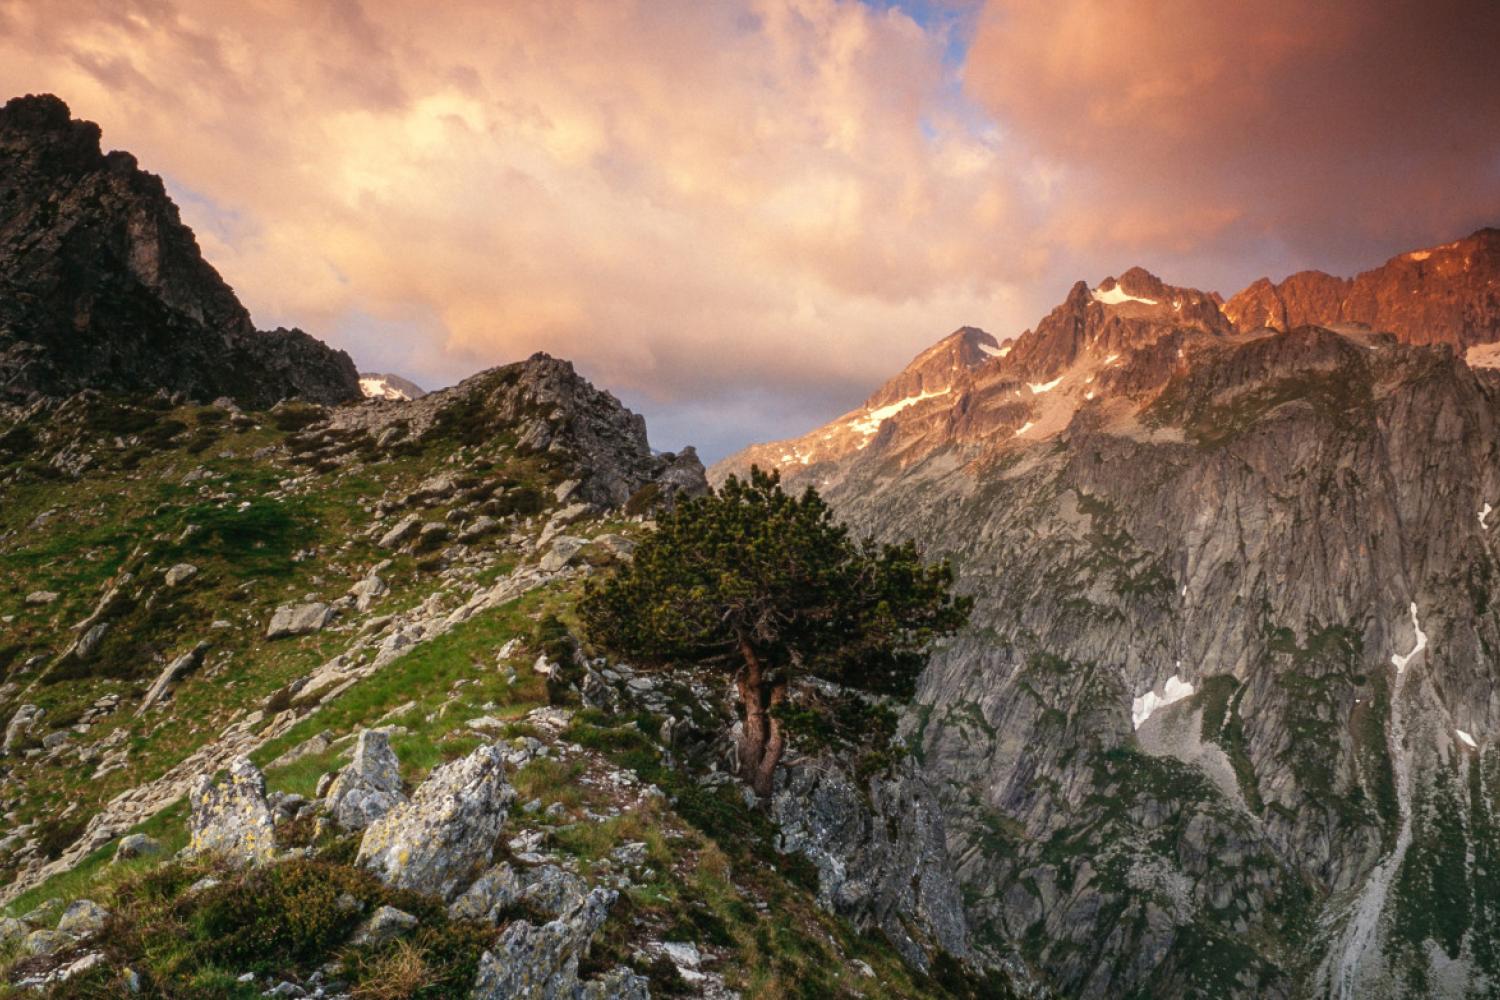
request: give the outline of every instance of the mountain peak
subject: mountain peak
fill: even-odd
[[[61,397],[86,389],[128,392],[163,389],[203,400],[224,396],[258,409],[295,395],[329,404],[359,398],[358,380],[351,359],[299,331],[256,332],[247,311],[213,267],[207,263],[159,178],[138,168],[134,156],[118,152],[102,155],[98,125],[73,119],[65,102],[52,95],[33,95],[8,101],[0,111],[0,289],[0,400],[22,402],[38,397]]]
[[[1356,324],[1394,334],[1401,341],[1414,344],[1447,343],[1461,350],[1500,339],[1500,299],[1493,290],[1500,281],[1500,228],[1482,228],[1466,237],[1440,245],[1403,253],[1353,278],[1340,278],[1318,270],[1294,273],[1277,283],[1261,277],[1225,303],[1224,312],[1241,331],[1268,328],[1284,331],[1302,325]]]
[[[883,385],[866,400],[864,406],[868,409],[875,409],[902,399],[938,393],[950,389],[963,374],[998,356],[1003,356],[1009,351],[991,335],[978,327],[964,326],[956,330],[919,354],[896,376]]]

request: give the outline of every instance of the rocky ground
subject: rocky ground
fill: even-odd
[[[856,754],[808,732],[790,757],[783,789],[768,814],[727,773],[734,703],[714,672],[644,673],[589,657],[571,628],[573,603],[587,577],[627,558],[656,508],[704,487],[694,456],[652,455],[639,419],[551,358],[539,357],[418,400],[331,409],[292,403],[261,413],[164,397],[86,395],[9,414],[0,469],[0,606],[4,755],[0,760],[5,914],[0,939],[11,990],[59,995],[633,997],[1005,995],[1012,974],[972,962],[959,895],[949,873],[941,818],[885,735]],[[806,702],[850,706],[847,692],[809,688]]]

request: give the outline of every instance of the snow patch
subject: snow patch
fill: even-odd
[[[1428,636],[1421,628],[1418,616],[1417,604],[1413,601],[1410,606],[1410,612],[1416,637],[1415,644],[1410,652],[1404,655],[1398,654],[1392,654],[1391,661],[1396,669],[1399,676],[1414,657],[1420,654],[1426,648]]]
[[[1132,703],[1132,717],[1133,727],[1137,729],[1158,709],[1193,695],[1195,690],[1193,685],[1175,674],[1165,682],[1162,695],[1158,695],[1154,690],[1150,690],[1135,698]]]
[[[1157,305],[1157,300],[1131,295],[1125,291],[1117,284],[1106,291],[1102,291],[1096,288],[1091,290],[1091,294],[1094,300],[1107,305],[1117,305],[1129,301],[1137,302],[1149,305]]]
[[[1046,383],[1028,383],[1029,388],[1034,395],[1038,395],[1046,393],[1057,387],[1063,380],[1065,376],[1059,376],[1058,378]]]
[[[1115,362],[1119,357],[1118,353],[1113,353],[1104,359],[1103,364],[1105,365],[1109,365]]]
[[[867,412],[865,416],[853,420],[850,425],[852,429],[868,437],[873,436],[885,420],[914,405],[925,400],[948,394],[952,389],[949,387],[937,392],[924,392],[916,396],[909,397]]]
[[[977,345],[981,351],[991,356],[1003,358],[1009,354],[1012,346],[1008,344],[1002,347],[998,347],[980,343]]]
[[[1019,428],[1015,432],[1013,436],[1018,437],[1022,436],[1027,431],[1033,427],[1033,422],[1028,420]]]
[[[1481,528],[1488,529],[1487,519],[1488,515],[1494,511],[1490,503],[1485,502],[1482,508],[1478,513],[1478,518]]]
[[[1473,736],[1466,731],[1455,729],[1454,731],[1459,740],[1472,749],[1478,749],[1478,745]]]
[[[1414,261],[1423,261],[1429,259],[1432,255],[1432,251],[1428,250],[1411,252],[1407,254],[1407,259]]]

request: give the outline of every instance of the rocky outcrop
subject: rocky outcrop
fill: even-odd
[[[325,808],[338,824],[348,830],[362,830],[407,801],[402,786],[399,762],[389,743],[387,732],[366,729],[360,732],[351,761],[332,782],[325,796]]]
[[[216,782],[211,775],[201,775],[189,791],[189,850],[195,853],[216,853],[235,865],[254,864],[270,860],[275,854],[274,820],[267,801],[264,775],[247,758],[241,757],[231,761],[223,782]]]
[[[829,757],[798,758],[784,764],[771,803],[771,814],[778,827],[777,850],[806,856],[819,871],[819,903],[863,929],[880,931],[913,967],[927,972],[932,951],[941,950],[958,959],[969,958],[968,933],[961,895],[948,854],[943,818],[937,800],[925,786],[913,762],[906,757],[887,774],[871,777],[864,786],[837,761]]]
[[[205,402],[227,396],[246,406],[264,409],[289,396],[331,403],[359,399],[358,380],[351,359],[297,330],[258,332],[229,287],[201,256],[192,232],[184,226],[160,179],[138,169],[134,157],[122,152],[102,153],[98,126],[71,118],[66,104],[51,95],[13,99],[0,110],[0,401],[23,402],[38,396],[61,397],[86,389],[128,392],[167,390]]]
[[[1263,277],[1225,303],[1224,312],[1242,331],[1265,327],[1284,331],[1305,325],[1360,324],[1374,330],[1394,333],[1402,342],[1414,344],[1449,344],[1461,350],[1500,339],[1500,229],[1488,228],[1441,246],[1405,253],[1351,279],[1338,278],[1319,271],[1298,272],[1275,284]]]
[[[515,794],[505,777],[503,755],[494,747],[484,746],[464,758],[438,767],[417,789],[409,802],[400,804],[368,827],[360,844],[358,862],[374,872],[389,885],[450,898],[467,886],[487,863]]]
[[[334,613],[329,605],[321,601],[302,604],[286,605],[277,608],[268,624],[265,639],[274,639],[313,634],[323,630]]]
[[[545,456],[566,469],[574,484],[569,495],[556,498],[619,508],[635,498],[647,508],[680,495],[699,495],[708,489],[703,468],[691,447],[678,453],[654,454],[648,442],[644,419],[577,374],[571,363],[539,353],[524,361],[480,373],[454,387],[427,394],[413,402],[343,409],[332,414],[331,425],[337,432],[367,432],[372,439],[436,440],[446,436],[459,443],[471,443],[502,435],[513,438],[520,452]],[[410,539],[419,519],[401,533],[393,532],[381,542],[388,548]]]
[[[541,926],[520,919],[506,927],[495,947],[483,953],[472,995],[475,1000],[644,1000],[650,996],[646,980],[625,969],[616,969],[589,983],[579,978],[579,961],[588,954],[590,942],[603,925],[617,895],[612,889],[595,889],[569,912]]]

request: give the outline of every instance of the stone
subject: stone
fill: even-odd
[[[88,899],[79,899],[70,904],[61,917],[56,929],[61,932],[79,938],[91,936],[102,930],[111,915],[109,910]]]
[[[326,626],[332,615],[332,611],[328,604],[320,602],[281,606],[276,609],[265,633],[266,640],[317,633]]]
[[[31,932],[26,936],[22,944],[23,951],[29,955],[50,955],[74,944],[74,939],[66,933],[50,929],[39,929]]]
[[[594,508],[590,503],[573,503],[555,512],[549,519],[538,539],[537,545],[539,549],[544,547],[565,528],[581,520],[590,514]]]
[[[449,900],[464,888],[489,858],[515,795],[504,774],[504,757],[496,747],[482,746],[466,757],[436,768],[407,803],[400,804],[365,830],[356,862],[374,871],[387,884],[437,895]]]
[[[59,596],[56,592],[46,591],[34,591],[26,595],[25,600],[25,604],[29,606],[41,606],[48,605],[56,601]]]
[[[472,883],[449,907],[449,915],[455,919],[467,919],[498,924],[501,917],[520,897],[523,886],[514,868],[507,864],[502,863],[493,866]]]
[[[570,536],[559,536],[551,540],[551,546],[539,561],[540,568],[547,572],[558,572],[571,563],[574,558],[587,544],[586,540]]]
[[[159,675],[148,690],[135,714],[138,717],[164,700],[173,686],[189,673],[198,668],[209,647],[209,643],[201,642],[191,650],[174,659]]]
[[[45,714],[45,710],[33,704],[23,704],[14,713],[6,727],[3,746],[0,750],[7,754],[19,751],[28,740],[33,729]]]
[[[42,902],[22,916],[22,920],[31,928],[53,928],[66,907],[62,900],[55,898],[50,898]]]
[[[324,730],[284,752],[268,764],[268,769],[273,770],[288,766],[307,757],[320,755],[326,752],[332,744],[333,735],[330,731]],[[320,792],[317,797],[323,797]]]
[[[355,583],[349,590],[349,595],[355,598],[355,608],[362,612],[368,611],[377,600],[389,593],[389,586],[373,570],[363,578]]]
[[[471,543],[479,540],[499,530],[501,522],[496,519],[487,515],[480,515],[464,527],[457,536],[458,541],[465,543]]]
[[[163,855],[166,851],[165,847],[158,841],[148,835],[137,833],[128,835],[120,840],[113,858],[116,862]]]
[[[175,587],[187,582],[195,577],[199,571],[195,565],[187,563],[180,563],[174,565],[166,571],[164,579],[167,586]]]
[[[245,757],[238,757],[230,764],[225,781],[217,783],[208,775],[199,775],[189,790],[190,820],[189,850],[194,853],[219,853],[235,865],[257,864],[271,859],[275,854],[274,824],[271,811],[266,799],[264,775]]]
[[[363,923],[357,928],[351,940],[353,945],[379,946],[404,935],[419,925],[418,917],[388,905],[382,905]]]
[[[580,980],[578,967],[618,895],[612,890],[596,887],[573,910],[541,926],[522,920],[511,922],[493,947],[482,955],[473,991],[473,1000],[539,1000],[650,996],[643,979],[625,970],[614,970],[592,984]]]
[[[29,932],[25,924],[16,918],[0,916],[0,951],[24,939]]]
[[[382,548],[390,549],[398,547],[416,535],[421,525],[421,517],[416,514],[411,514],[404,517],[394,526],[381,537],[377,544]]]
[[[325,797],[325,808],[339,825],[348,830],[362,830],[406,801],[402,785],[399,761],[390,746],[388,733],[380,730],[365,729],[360,732],[350,762],[330,784]]]
[[[81,661],[87,661],[93,658],[112,628],[112,623],[107,621],[101,621],[89,627],[76,642],[72,648],[72,655]]]

